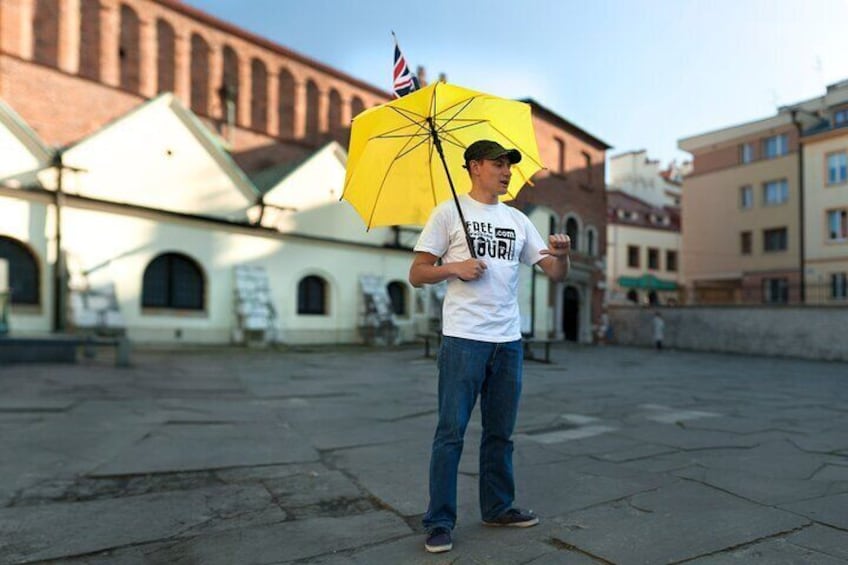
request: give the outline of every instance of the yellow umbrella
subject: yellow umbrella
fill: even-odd
[[[542,169],[529,104],[489,95],[442,82],[437,82],[401,98],[365,111],[353,119],[349,148],[345,183],[342,198],[351,203],[368,227],[395,225],[424,225],[433,207],[452,196],[459,207],[456,195],[470,191],[470,179],[463,167],[465,147],[482,138],[495,141],[505,147],[518,149],[522,155],[521,162],[513,166],[513,174],[505,200],[513,199],[536,171]]]

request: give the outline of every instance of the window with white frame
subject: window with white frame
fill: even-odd
[[[751,143],[744,143],[740,145],[740,162],[743,164],[751,163],[754,159],[754,145]]]
[[[844,299],[848,298],[848,274],[843,272],[839,273],[831,273],[831,298],[836,299]]]
[[[747,185],[740,187],[740,205],[742,209],[749,209],[753,207],[754,202],[754,198],[753,187],[750,185]]]
[[[827,211],[828,240],[833,241],[840,241],[848,239],[848,210],[844,209],[838,209]]]
[[[770,181],[763,184],[763,202],[766,206],[783,204],[788,201],[788,183],[786,179],[782,179],[780,180]]]
[[[763,156],[767,159],[772,159],[788,154],[788,134],[780,134],[763,139]]]
[[[845,183],[848,178],[848,159],[846,159],[846,151],[840,151],[842,152],[832,153],[827,156],[827,183],[830,185]]]

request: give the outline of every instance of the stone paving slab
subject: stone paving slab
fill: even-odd
[[[155,540],[177,538],[204,531],[251,527],[272,521],[281,522],[286,516],[284,511],[270,504],[270,497],[266,490],[256,487],[243,486],[239,487],[220,487],[87,502],[52,504],[0,510],[0,563],[20,563],[89,553],[101,550]]]
[[[810,524],[809,520],[791,513],[752,505],[740,499],[700,485],[678,482],[651,492],[634,495],[626,500],[572,513],[565,517],[556,519],[562,526],[556,537],[567,543],[584,549],[590,554],[615,563],[640,563],[651,564],[681,561],[729,549],[764,538],[792,531]],[[638,554],[634,556],[634,548],[638,548]]]
[[[92,472],[92,476],[132,475],[192,470],[313,461],[318,460],[318,451],[301,439],[300,435],[282,426],[217,424],[182,424],[157,428],[136,444],[131,445]]]

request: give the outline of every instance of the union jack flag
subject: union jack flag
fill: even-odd
[[[395,36],[394,62],[393,73],[393,91],[396,98],[399,98],[420,88],[419,80],[410,70],[404,57],[399,47]]]

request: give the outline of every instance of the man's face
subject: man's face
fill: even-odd
[[[502,195],[507,193],[508,188],[511,177],[511,165],[509,160],[505,155],[495,160],[486,159],[474,162],[477,175],[478,186],[486,192],[495,195]]]

